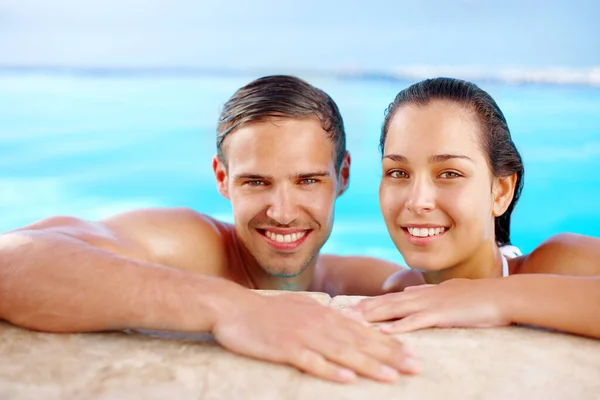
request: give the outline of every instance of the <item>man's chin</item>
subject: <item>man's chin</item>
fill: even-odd
[[[275,277],[282,278],[291,278],[296,277],[300,275],[308,268],[309,264],[308,263],[304,265],[300,265],[283,267],[280,265],[275,264],[271,266],[262,266],[262,269],[268,274]]]

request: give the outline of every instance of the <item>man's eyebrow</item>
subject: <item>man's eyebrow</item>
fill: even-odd
[[[440,154],[438,155],[434,155],[429,158],[430,163],[436,164],[444,162],[448,160],[457,158],[458,159],[464,159],[473,162],[471,158],[465,155],[449,154]],[[402,155],[396,154],[388,154],[383,157],[396,162],[407,164],[409,163],[408,158]]]
[[[305,179],[321,177],[329,177],[331,172],[327,171],[317,171],[315,172],[305,173],[301,173],[294,176],[295,178],[300,179]]]
[[[273,178],[274,177],[270,176],[254,174],[241,173],[241,174],[234,175],[234,180],[272,180]]]
[[[235,180],[273,180],[274,178],[268,175],[263,175],[248,173],[235,174],[233,178]],[[316,172],[304,173],[300,173],[291,176],[291,178],[298,179],[305,179],[321,177],[328,177],[331,175],[329,171],[314,171]]]

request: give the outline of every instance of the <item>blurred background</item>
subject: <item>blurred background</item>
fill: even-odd
[[[328,92],[338,103],[344,117],[353,160],[351,188],[337,203],[335,230],[324,251],[346,254],[369,254],[403,262],[389,239],[379,212],[377,194],[381,166],[377,146],[384,110],[398,91],[421,79],[436,76],[452,76],[474,81],[494,96],[503,110],[526,166],[525,190],[513,218],[513,242],[527,252],[554,233],[569,231],[600,237],[600,63],[600,2],[580,0],[491,2],[468,0],[450,2],[439,0],[409,1],[374,0],[278,2],[271,0],[244,1],[134,0],[125,1],[25,0],[0,0],[0,231],[12,229],[49,215],[63,214],[95,219],[137,207],[185,206],[231,221],[230,205],[216,193],[210,163],[215,150],[215,127],[220,108],[236,89],[258,77],[274,73],[296,74]]]

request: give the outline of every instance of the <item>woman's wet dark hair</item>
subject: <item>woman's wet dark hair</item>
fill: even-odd
[[[513,210],[520,197],[524,182],[524,169],[522,159],[512,140],[506,120],[498,105],[490,95],[473,83],[457,79],[440,77],[440,78],[428,79],[417,83],[401,91],[387,109],[380,139],[380,148],[382,155],[390,123],[398,108],[404,105],[426,106],[432,100],[444,100],[457,103],[475,112],[481,127],[480,144],[486,156],[492,172],[497,177],[506,177],[516,173],[517,179],[513,198],[504,215],[495,218],[495,238],[499,245],[510,244],[510,221]]]

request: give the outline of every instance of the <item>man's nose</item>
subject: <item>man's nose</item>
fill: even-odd
[[[271,200],[267,212],[267,216],[282,225],[289,225],[296,219],[297,205],[297,200],[291,188],[285,186],[282,186],[272,191]]]

